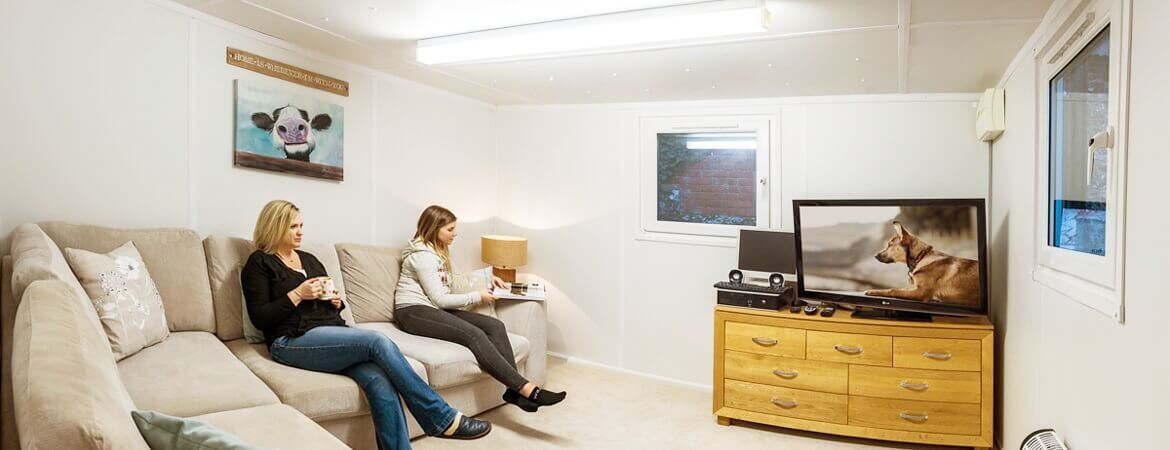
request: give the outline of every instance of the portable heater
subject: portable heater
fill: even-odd
[[[1051,429],[1042,429],[1031,433],[1023,441],[1020,448],[1022,450],[1068,450],[1068,447],[1062,442],[1057,434]]]

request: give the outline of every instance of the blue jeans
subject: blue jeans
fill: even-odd
[[[399,399],[400,394],[424,432],[432,436],[440,434],[452,424],[458,414],[434,390],[415,373],[394,342],[381,332],[342,326],[319,326],[298,337],[283,336],[276,339],[270,349],[273,359],[282,364],[313,371],[344,374],[354,379],[363,389],[369,402],[375,427],[378,449],[410,449],[409,433]]]

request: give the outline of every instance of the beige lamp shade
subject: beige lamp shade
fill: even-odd
[[[482,256],[482,260],[490,265],[498,267],[516,267],[525,265],[527,262],[527,239],[519,237],[498,235],[485,235],[481,237]]]

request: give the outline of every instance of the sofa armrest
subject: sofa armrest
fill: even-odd
[[[91,319],[96,319],[96,312],[91,305],[83,304],[65,282],[39,279],[28,286],[17,309],[14,324],[11,363],[15,417],[22,449],[88,449],[107,448],[144,449],[148,448],[130,415],[134,405],[121,380],[105,333],[91,326]]]
[[[544,302],[540,301],[499,299],[496,304],[496,311],[499,318],[505,325],[509,332],[523,336],[529,340],[530,344],[529,354],[525,367],[525,376],[532,382],[538,385],[542,385],[546,382],[547,359],[547,313]]]

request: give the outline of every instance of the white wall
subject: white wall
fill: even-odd
[[[987,192],[987,148],[973,137],[973,94],[763,99],[717,102],[525,107],[500,107],[497,142],[500,161],[499,231],[529,237],[529,264],[522,270],[543,276],[553,289],[548,304],[550,319],[550,350],[571,356],[694,384],[711,385],[714,290],[710,287],[735,266],[735,248],[635,240],[637,228],[637,128],[639,115],[769,112],[780,116],[780,147],[773,152],[773,185],[780,174],[779,192],[773,191],[773,226],[791,230],[791,199],[798,198],[985,197]]]
[[[1170,362],[1161,350],[1169,336],[1164,320],[1170,316],[1170,302],[1165,301],[1166,257],[1170,250],[1165,228],[1170,222],[1165,196],[1170,190],[1170,159],[1164,135],[1170,91],[1165,81],[1170,75],[1170,31],[1164,25],[1170,18],[1170,3],[1158,0],[1133,0],[1133,8],[1126,228],[1125,323],[1120,323],[1032,281],[1034,233],[1033,199],[1036,157],[1035,66],[1025,48],[1022,63],[1006,78],[1008,131],[992,146],[992,223],[994,299],[993,317],[1001,338],[1002,438],[1003,448],[1016,448],[1027,433],[1040,428],[1055,428],[1073,449],[1165,448],[1165,407],[1170,401]]]
[[[309,240],[399,244],[410,237],[419,211],[429,203],[444,203],[466,219],[462,232],[469,236],[488,232],[495,195],[495,173],[489,169],[495,162],[492,106],[309,52],[292,45],[165,1],[127,0],[81,2],[59,1],[5,2],[0,28],[19,39],[0,40],[0,57],[5,63],[0,73],[0,123],[6,124],[6,144],[0,154],[2,204],[0,208],[0,253],[8,253],[7,236],[13,227],[30,221],[59,220],[127,227],[189,227],[205,233],[248,237],[262,204],[274,198],[289,199],[303,208]],[[345,108],[345,181],[341,183],[232,167],[234,79],[252,80],[338,103]],[[225,54],[228,45],[350,82],[350,97],[341,97],[227,65]],[[478,263],[478,239],[470,239],[455,250],[458,263]]]

